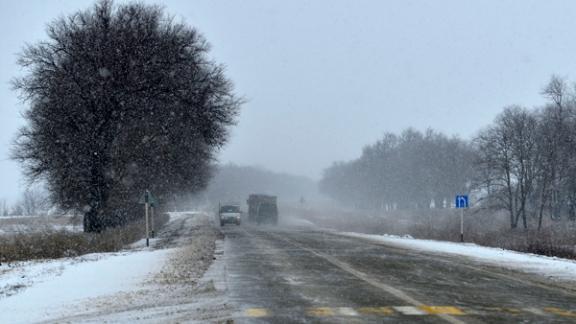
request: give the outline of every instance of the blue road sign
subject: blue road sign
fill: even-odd
[[[468,208],[469,206],[469,200],[468,195],[457,195],[455,200],[455,204],[456,208]]]

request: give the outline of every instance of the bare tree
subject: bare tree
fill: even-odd
[[[0,202],[0,215],[3,216],[8,216],[9,214],[9,207],[7,202],[6,199],[1,199]]]
[[[22,205],[23,215],[28,216],[38,216],[42,214],[45,214],[49,205],[48,197],[45,192],[40,189],[29,188],[23,192],[21,201],[20,205]]]
[[[484,170],[479,173],[488,178],[483,181],[491,195],[491,199],[496,202],[493,206],[505,208],[509,212],[511,228],[516,228],[521,218],[524,229],[528,227],[527,214],[527,203],[534,191],[537,168],[538,153],[537,144],[537,119],[533,113],[524,108],[516,106],[506,108],[497,118],[494,125],[481,132],[475,140],[479,151],[477,165]]]

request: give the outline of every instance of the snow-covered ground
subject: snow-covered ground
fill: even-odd
[[[10,296],[0,299],[0,323],[26,323],[43,321],[76,314],[80,312],[89,310],[93,303],[84,303],[89,300],[104,296],[113,296],[120,293],[137,293],[144,289],[143,283],[153,274],[160,270],[167,256],[173,250],[148,250],[133,252],[92,254],[81,258],[28,263],[19,265],[0,276],[0,289]]]
[[[347,232],[339,234],[348,236],[362,238],[376,241],[404,248],[430,252],[462,256],[477,261],[492,265],[539,275],[556,280],[569,281],[576,282],[576,261],[565,259],[518,252],[504,249],[480,246],[472,243],[460,243],[441,241],[415,239],[410,237],[402,237],[390,235],[373,235]]]
[[[206,214],[185,212],[172,214],[169,222],[158,234],[158,238],[153,239],[149,248],[145,247],[144,240],[134,243],[125,250],[117,253],[98,253],[72,258],[23,262],[0,265],[0,323],[73,322],[100,322],[104,319],[110,322],[130,322],[144,319],[142,309],[146,309],[149,322],[158,322],[172,318],[174,309],[182,304],[190,303],[191,293],[197,282],[211,262],[214,251],[215,232],[209,230],[212,222]]]
[[[71,216],[61,216],[57,217],[51,216],[0,216],[0,235],[22,234],[57,231],[62,231],[82,232],[82,226],[81,222],[75,221]]]

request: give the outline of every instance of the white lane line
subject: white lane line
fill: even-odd
[[[338,315],[345,316],[357,316],[359,315],[357,311],[350,307],[338,307],[334,309]]]
[[[531,308],[523,308],[524,311],[537,315],[544,316],[548,315],[543,311],[541,309],[535,308],[529,307]]]
[[[373,286],[378,288],[394,296],[407,303],[417,307],[425,306],[425,304],[417,300],[398,289],[391,286],[375,280],[365,273],[355,269],[350,265],[331,256],[306,247],[301,244],[275,234],[267,233],[279,239],[326,260],[341,269],[366,282]],[[464,324],[465,322],[452,316],[444,314],[435,314],[439,317],[452,324]]]
[[[394,309],[398,312],[405,315],[428,315],[428,313],[416,307],[412,306],[394,306],[393,309]]]

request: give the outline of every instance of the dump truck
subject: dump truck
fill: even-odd
[[[276,225],[278,221],[278,216],[277,197],[268,195],[258,194],[251,194],[247,200],[248,208],[248,220],[250,223],[261,224],[271,224]]]

